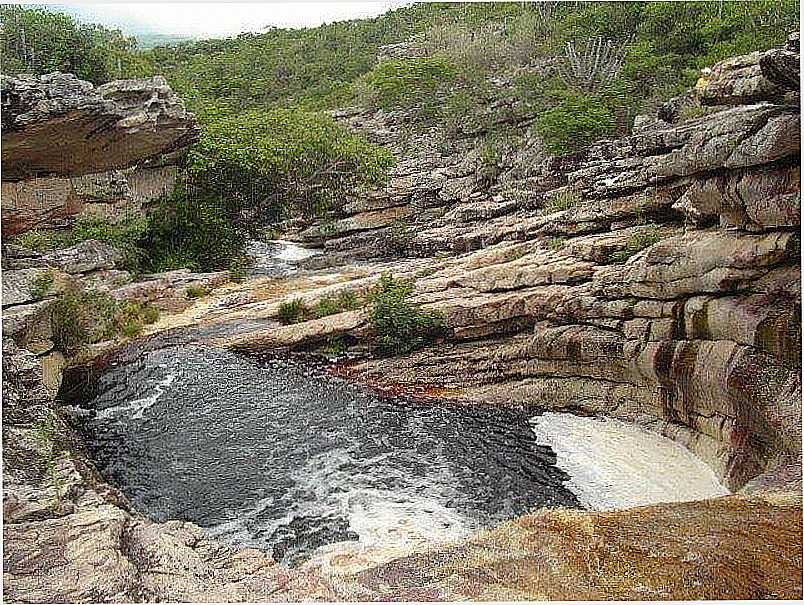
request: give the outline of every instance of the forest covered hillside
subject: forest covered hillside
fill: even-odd
[[[569,154],[601,139],[629,134],[636,116],[689,88],[700,75],[700,70],[724,58],[783,45],[787,33],[798,28],[799,2],[619,2],[474,3],[474,4],[420,3],[390,11],[377,18],[343,21],[307,29],[271,29],[265,33],[245,33],[233,38],[182,43],[140,50],[134,37],[40,8],[1,6],[3,74],[69,72],[97,84],[113,79],[163,75],[196,115],[204,133],[187,157],[187,179],[166,200],[165,211],[152,214],[151,225],[123,229],[129,245],[148,251],[153,269],[192,265],[197,268],[221,268],[237,261],[248,234],[286,218],[337,215],[349,192],[362,192],[381,185],[394,160],[386,149],[349,132],[331,118],[329,110],[353,105],[385,112],[402,111],[408,129],[419,132],[436,125],[455,141],[468,133],[485,133],[485,141],[504,138],[509,124],[523,118],[516,114],[500,120],[500,106],[513,114],[519,112],[534,123],[528,128],[552,155]],[[207,233],[216,232],[219,250],[209,250]],[[491,143],[480,153],[494,154]]]

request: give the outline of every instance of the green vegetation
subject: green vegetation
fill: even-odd
[[[265,111],[255,110],[233,115],[209,111],[200,115],[205,128],[201,141],[189,154],[189,168],[193,194],[226,199],[226,210],[248,213],[249,219],[259,218],[259,227],[286,216],[321,216],[341,204],[346,193],[382,184],[393,159],[389,152],[347,132],[325,114],[305,111],[297,108],[285,108]]]
[[[118,301],[105,293],[97,291],[85,291],[75,289],[68,292],[54,302],[50,309],[51,330],[56,348],[66,354],[72,355],[78,352],[86,345],[112,339],[120,335],[131,337],[138,335],[145,324],[154,323],[159,317],[158,309],[150,305],[132,302]]]
[[[239,283],[244,282],[248,275],[249,259],[243,255],[234,259],[230,263],[230,267],[229,269],[231,282]]]
[[[563,237],[553,237],[547,240],[547,248],[552,251],[558,251],[563,249],[566,245],[567,239]]]
[[[147,267],[147,255],[142,246],[141,240],[148,226],[147,219],[140,217],[128,218],[115,222],[96,217],[82,217],[76,220],[71,229],[62,231],[31,230],[13,239],[15,244],[40,252],[46,252],[75,245],[83,241],[94,239],[113,245],[123,253],[125,268],[135,272]]]
[[[545,142],[548,151],[557,155],[566,154],[587,146],[596,140],[612,132],[614,124],[614,119],[609,109],[594,95],[571,91],[560,102],[539,115],[536,122],[538,130]]]
[[[434,115],[449,87],[456,80],[456,71],[449,61],[440,57],[414,57],[402,59],[392,59],[381,62],[364,77],[363,82],[367,91],[365,101],[384,109],[407,108],[416,107],[421,115]]]
[[[240,258],[249,233],[237,225],[237,207],[219,197],[199,191],[188,194],[186,184],[178,182],[171,193],[163,198],[149,215],[147,228],[140,242],[141,247],[148,251],[147,267],[152,271],[162,271],[184,267],[194,271],[208,271],[227,269],[233,261]]]
[[[52,270],[46,270],[34,279],[32,291],[32,296],[36,301],[46,297],[54,283],[54,274]]]
[[[344,353],[348,350],[348,346],[344,338],[338,335],[333,335],[328,337],[327,344],[323,349],[323,353],[329,355],[340,355]]]
[[[336,296],[326,296],[321,298],[312,308],[312,314],[314,318],[319,318],[351,310],[355,310],[361,306],[361,300],[356,294],[350,291],[342,291]]]
[[[199,298],[205,296],[209,294],[208,288],[201,286],[195,285],[191,285],[186,288],[186,297],[190,299],[194,299]]]
[[[302,299],[295,299],[281,304],[278,313],[279,320],[284,324],[298,323],[314,319],[319,319],[331,315],[360,308],[363,303],[362,297],[351,291],[344,290],[335,295],[326,295],[319,299],[311,309]]]
[[[38,448],[41,453],[44,470],[50,482],[54,492],[54,500],[50,506],[57,511],[61,503],[61,493],[64,486],[58,471],[57,465],[58,455],[62,448],[56,437],[55,419],[51,414],[40,420],[34,426],[32,432]]]
[[[301,299],[294,299],[290,301],[281,303],[278,312],[278,318],[280,322],[287,325],[288,324],[299,323],[307,320],[309,314],[309,310],[305,302]]]
[[[285,218],[320,217],[325,225],[336,220],[346,194],[382,185],[393,160],[389,152],[341,129],[323,110],[363,102],[387,109],[415,109],[411,129],[440,125],[449,137],[483,134],[477,173],[480,187],[492,184],[499,173],[506,130],[521,117],[537,117],[533,126],[553,154],[573,153],[599,139],[627,133],[636,114],[647,111],[693,84],[700,69],[727,57],[783,44],[786,34],[799,28],[796,0],[758,0],[749,2],[421,3],[393,10],[376,18],[335,23],[307,29],[274,29],[227,39],[177,43],[139,51],[133,39],[103,27],[80,24],[72,18],[39,7],[0,6],[4,73],[69,71],[97,83],[118,77],[163,74],[201,121],[204,136],[187,157],[188,178],[166,197],[146,221],[106,222],[89,218],[64,234],[28,233],[19,243],[38,249],[61,247],[93,236],[123,249],[130,271],[157,271],[181,267],[197,270],[233,269],[236,276],[246,239]],[[389,248],[406,248],[409,234],[401,227],[389,233]],[[380,46],[401,43],[404,48],[377,63]]]
[[[542,213],[548,214],[565,210],[573,207],[581,201],[581,197],[577,192],[567,189],[563,189],[547,200],[542,209]]]
[[[43,74],[58,71],[75,73],[77,77],[99,84],[116,78],[143,76],[153,72],[152,61],[137,51],[135,38],[126,36],[119,31],[92,24],[80,24],[70,16],[38,7],[28,7],[0,4],[0,46],[2,50],[3,74],[10,75],[25,73]]]
[[[421,310],[419,306],[409,300],[413,290],[413,283],[408,280],[396,279],[389,272],[382,275],[377,285],[368,296],[371,304],[370,321],[374,334],[377,351],[382,355],[394,355],[408,353],[426,344],[441,328],[441,319],[437,314]]]
[[[655,244],[662,239],[658,226],[652,225],[631,235],[622,249],[608,255],[608,263],[622,263],[626,261],[635,254]]]

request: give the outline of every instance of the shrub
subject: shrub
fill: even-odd
[[[122,324],[121,331],[123,335],[128,338],[134,337],[138,335],[142,332],[143,326],[141,323],[135,320],[128,320]]]
[[[312,316],[317,319],[327,316],[359,308],[360,304],[360,298],[353,292],[345,290],[340,292],[337,296],[323,296],[313,307],[312,312]]]
[[[358,309],[361,305],[361,298],[355,292],[348,290],[343,290],[338,295],[337,299],[338,305],[341,311]]]
[[[537,19],[523,11],[517,18],[513,27],[506,22],[492,21],[477,24],[440,22],[433,25],[424,35],[424,46],[429,54],[436,54],[443,57],[459,68],[461,72],[469,76],[481,77],[493,69],[498,69],[527,62],[535,50],[541,28]]]
[[[320,318],[340,312],[340,308],[336,299],[333,297],[326,296],[317,301],[312,310],[312,316],[315,318]]]
[[[158,308],[146,302],[141,309],[141,315],[143,320],[145,324],[152,324],[159,320],[160,312]]]
[[[36,301],[46,297],[54,283],[54,275],[51,270],[47,270],[40,274],[34,279],[32,291],[31,292],[32,296]]]
[[[547,248],[552,251],[558,251],[562,249],[566,246],[566,238],[560,237],[551,237],[547,242]]]
[[[195,299],[205,296],[210,293],[207,287],[196,285],[191,285],[186,288],[186,297],[190,299]]]
[[[573,207],[581,201],[581,197],[577,192],[570,190],[562,190],[547,200],[542,210],[543,214],[548,214],[565,210]]]
[[[147,262],[147,253],[141,246],[141,241],[149,224],[144,216],[133,216],[117,221],[111,221],[98,217],[83,217],[78,219],[73,226],[69,236],[70,245],[92,239],[107,243],[120,250],[123,255],[125,268],[134,272],[140,271]]]
[[[655,244],[661,240],[661,235],[657,226],[653,225],[647,228],[631,235],[626,242],[624,248],[610,254],[607,259],[609,263],[620,263],[624,262],[637,253]]]
[[[396,219],[388,228],[385,233],[383,240],[385,248],[390,255],[399,256],[403,256],[408,252],[408,248],[415,238],[415,234],[404,219]]]
[[[12,243],[37,252],[46,252],[69,246],[69,232],[54,231],[50,231],[34,229],[13,238]]]
[[[148,266],[150,270],[156,272],[180,268],[186,268],[195,271],[209,271],[226,269],[234,261],[240,258],[249,234],[236,224],[238,211],[219,197],[198,192],[188,193],[184,182],[178,182],[171,193],[161,199],[157,206],[149,215],[147,229],[143,237],[142,244],[149,252]]]
[[[614,119],[608,108],[596,96],[572,92],[568,92],[563,100],[553,107],[543,112],[536,120],[537,128],[549,152],[556,154],[565,154],[580,150],[603,136],[612,132],[614,125]]]
[[[85,291],[74,289],[67,292],[53,303],[50,309],[50,320],[53,339],[56,348],[66,354],[71,355],[80,351],[85,345],[112,339],[122,334],[128,338],[140,334],[143,324],[155,322],[158,317],[158,311],[150,305],[116,300],[106,293],[97,291]]]
[[[55,12],[43,7],[23,7],[6,4],[0,6],[2,56],[5,74],[29,73],[44,74],[56,71],[74,73],[79,77],[99,85],[115,78],[144,76],[151,68],[142,53],[137,52],[136,38],[125,36],[120,30],[112,30],[96,24],[85,24],[68,15]]]
[[[15,237],[12,243],[40,252],[45,252],[69,247],[90,239],[98,240],[109,244],[120,250],[123,255],[125,268],[135,272],[140,270],[146,262],[147,255],[140,244],[148,224],[144,217],[128,217],[119,221],[111,221],[97,217],[79,217],[69,230],[59,231],[33,230]]]
[[[333,335],[328,337],[326,346],[323,350],[324,353],[330,355],[338,355],[342,354],[348,350],[348,347],[343,337],[337,335]]]
[[[290,301],[281,303],[278,312],[278,317],[280,322],[287,325],[304,321],[309,314],[309,310],[305,302],[301,299],[298,298]]]
[[[229,272],[231,281],[237,283],[241,283],[246,280],[248,274],[249,260],[245,257],[239,257],[231,262]]]
[[[487,137],[478,148],[478,159],[475,172],[476,185],[481,188],[488,188],[495,182],[500,173],[500,167],[501,155],[498,145],[496,141]]]
[[[384,109],[390,109],[418,107],[431,109],[438,106],[438,93],[452,85],[456,79],[457,73],[455,68],[447,59],[439,57],[413,57],[415,58],[393,59],[383,61],[364,77],[370,89],[374,103]]]
[[[391,355],[408,353],[422,346],[439,331],[442,322],[437,314],[422,311],[417,304],[410,302],[409,297],[413,290],[412,281],[395,279],[390,273],[384,273],[370,295],[371,307],[370,322],[374,332],[376,347],[380,355]]]

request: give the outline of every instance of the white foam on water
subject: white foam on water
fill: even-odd
[[[450,494],[421,494],[415,489],[396,490],[373,486],[371,468],[380,465],[389,454],[385,453],[370,459],[355,460],[346,449],[339,449],[308,458],[306,464],[293,474],[295,484],[286,502],[277,502],[270,498],[259,499],[246,511],[239,511],[235,519],[205,529],[213,537],[226,536],[227,540],[236,539],[249,544],[254,524],[262,525],[260,533],[269,536],[280,527],[290,525],[295,518],[333,516],[348,520],[348,529],[358,535],[358,539],[331,543],[320,547],[313,552],[308,564],[319,565],[336,572],[353,571],[434,545],[457,541],[480,529],[476,522],[442,503]],[[287,506],[282,517],[266,520],[260,513],[278,506]],[[432,476],[421,479],[431,485]]]
[[[97,418],[102,419],[108,419],[116,417],[128,412],[134,412],[129,416],[134,419],[142,419],[145,412],[153,406],[164,393],[166,389],[172,385],[178,375],[173,372],[169,372],[160,382],[155,385],[154,391],[145,397],[125,402],[119,405],[114,406],[102,409],[97,412]]]
[[[448,485],[452,483],[432,477],[435,469],[430,469],[426,478],[422,477],[422,490],[413,491],[409,489],[398,491],[371,486],[372,467],[380,466],[387,453],[369,459],[355,460],[346,450],[340,449],[310,459],[295,477],[300,489],[315,493],[317,502],[326,501],[349,521],[349,529],[358,535],[360,544],[365,547],[407,547],[452,541],[467,535],[476,528],[474,523],[456,510],[442,504],[448,494],[428,495],[421,493],[429,484]]]
[[[557,466],[569,474],[571,478],[567,486],[585,507],[594,510],[614,510],[659,503],[689,501],[726,495],[730,493],[719,481],[712,469],[683,446],[667,438],[637,426],[616,419],[583,417],[565,413],[546,412],[531,419],[531,426],[539,442],[550,446],[557,455]]]
[[[274,254],[274,258],[289,262],[299,261],[321,253],[321,250],[305,248],[294,242],[283,240],[271,240],[266,243],[278,246],[279,250]]]

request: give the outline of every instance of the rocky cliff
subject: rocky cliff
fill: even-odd
[[[3,77],[0,86],[2,104],[3,234],[9,236],[37,227],[58,227],[71,216],[80,212],[85,204],[128,201],[135,204],[148,201],[172,186],[176,171],[162,168],[161,156],[185,148],[198,138],[198,124],[162,77],[112,82],[96,87],[69,74],[55,73],[42,76]],[[142,164],[142,171],[130,170]]]
[[[188,336],[169,334],[236,349],[314,349],[337,335],[359,344],[371,336],[366,310],[353,310],[289,326],[277,322],[280,303],[299,297],[310,303],[343,290],[364,291],[386,271],[415,280],[415,301],[442,314],[448,332],[441,341],[407,356],[351,362],[342,372],[379,387],[403,387],[465,402],[528,403],[548,408],[615,416],[650,427],[679,441],[708,462],[736,495],[706,501],[657,505],[609,513],[537,511],[457,544],[390,560],[352,555],[314,560],[299,569],[281,569],[263,552],[222,547],[187,522],[152,523],[130,508],[124,497],[99,477],[80,444],[63,423],[31,340],[4,340],[4,589],[10,601],[391,599],[586,599],[801,598],[801,514],[800,119],[797,35],[784,48],[737,58],[714,67],[688,96],[668,102],[655,116],[642,116],[631,137],[599,143],[571,157],[547,158],[535,137],[510,155],[489,186],[471,141],[456,152],[437,156],[424,133],[408,163],[403,154],[388,188],[357,201],[332,227],[310,229],[304,237],[326,244],[332,264],[351,257],[384,259],[281,280],[263,279],[225,286],[210,298],[159,321],[153,331],[202,325],[209,330]],[[340,117],[383,138],[403,117],[350,111]],[[26,302],[22,285],[4,290],[4,299]],[[216,328],[245,320],[252,322],[223,337]],[[19,256],[16,271],[36,271],[36,263]],[[678,108],[690,104],[700,109],[698,118]]]

